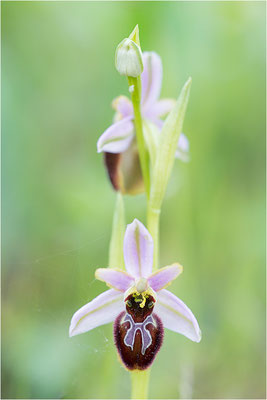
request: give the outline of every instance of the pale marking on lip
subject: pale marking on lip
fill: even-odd
[[[133,352],[133,349],[135,340],[135,336],[138,330],[139,330],[141,334],[142,344],[142,348],[141,352],[143,356],[144,355],[146,350],[152,343],[152,339],[151,334],[146,327],[148,324],[152,324],[156,327],[155,321],[151,315],[147,316],[144,322],[140,323],[135,323],[131,315],[127,313],[122,322],[122,323],[127,322],[131,323],[124,338],[124,343],[128,348],[129,346]]]

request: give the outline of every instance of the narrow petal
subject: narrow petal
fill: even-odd
[[[121,311],[125,308],[123,300],[123,294],[115,290],[111,289],[105,292],[104,292],[78,310],[73,316],[71,322],[69,330],[69,335],[72,336],[86,332],[98,326],[114,321]]]
[[[139,221],[136,218],[132,223],[128,225],[126,231],[124,239],[124,253],[125,265],[128,272],[130,274],[136,278],[141,277],[147,278],[152,272],[153,258],[153,240],[150,234],[143,224]]]
[[[155,272],[151,275],[148,278],[148,283],[151,288],[156,292],[162,289],[171,284],[171,282],[175,279],[182,273],[183,269],[183,268],[180,264],[176,263],[175,264],[162,268]]]
[[[129,147],[134,136],[134,127],[131,116],[123,119],[111,125],[100,137],[97,143],[97,151],[99,152],[120,153],[124,151]]]
[[[165,328],[166,328],[184,335],[193,341],[198,342],[201,340],[201,332],[197,321],[190,309],[178,298],[173,294],[167,290],[163,289],[162,291],[158,293],[158,299],[154,309],[155,313],[159,316],[162,321]]]
[[[141,76],[142,88],[142,102],[144,110],[149,108],[150,105],[155,103],[159,97],[161,89],[162,79],[162,64],[160,56],[154,52],[143,52],[143,60],[144,68],[143,72]]]
[[[103,281],[109,286],[119,291],[124,292],[134,283],[134,278],[131,276],[126,272],[122,270],[109,268],[100,268],[96,270],[95,275],[96,279]]]
[[[125,96],[120,96],[116,98],[115,98],[112,103],[112,106],[115,111],[120,114],[121,118],[119,119],[125,118],[129,116],[133,116],[133,108],[132,103],[129,98],[128,98]]]
[[[158,101],[146,112],[147,119],[149,116],[158,118],[163,117],[165,117],[171,110],[174,106],[176,102],[174,99],[162,99]]]
[[[190,161],[189,148],[189,141],[185,134],[181,133],[179,138],[177,147],[175,155],[175,157],[185,162],[186,162]]]

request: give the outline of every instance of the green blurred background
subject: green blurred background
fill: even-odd
[[[188,76],[193,78],[192,91],[184,128],[190,140],[192,161],[188,164],[176,162],[162,212],[161,237],[161,266],[179,260],[184,266],[184,273],[171,288],[195,312],[204,336],[199,345],[179,335],[166,330],[164,345],[153,366],[149,394],[151,398],[265,398],[265,4],[258,2],[24,2],[2,2],[2,155],[3,159],[2,196],[3,239],[2,300],[2,398],[128,398],[130,394],[130,378],[119,362],[113,344],[111,324],[101,327],[86,334],[68,339],[68,329],[71,317],[76,310],[105,289],[104,284],[94,279],[94,268],[107,266],[108,249],[115,196],[106,177],[101,155],[96,154],[96,142],[101,133],[110,125],[113,115],[110,103],[119,94],[127,94],[127,83],[114,69],[114,53],[116,46],[139,23],[142,50],[154,50],[162,56],[164,71],[162,97],[176,97]],[[135,216],[145,222],[145,199],[142,195],[135,198],[125,197],[128,224]]]

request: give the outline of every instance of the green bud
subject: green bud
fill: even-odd
[[[139,38],[139,30],[137,24],[133,31],[129,37],[124,39],[117,47],[115,55],[115,64],[116,68],[121,75],[135,78],[142,74],[143,68],[142,55]]]

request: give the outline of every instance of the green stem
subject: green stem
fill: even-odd
[[[155,271],[158,267],[159,257],[159,228],[160,214],[160,210],[158,209],[152,208],[150,203],[148,204],[147,215],[147,227],[153,239],[154,245],[153,270],[154,269]]]
[[[143,371],[135,370],[131,372],[132,388],[132,399],[147,399],[148,395],[148,389],[150,373],[150,369],[148,369]]]
[[[128,77],[129,88],[131,88],[131,95],[134,113],[134,119],[136,134],[138,150],[141,167],[147,198],[149,198],[150,190],[149,162],[149,155],[145,145],[144,137],[143,132],[142,119],[140,107],[141,97],[141,84],[140,77],[135,78],[131,77]]]
[[[125,229],[125,215],[123,197],[119,191],[117,194],[115,209],[114,212],[112,230],[110,243],[109,250],[109,268],[124,268],[123,248],[123,244]]]

